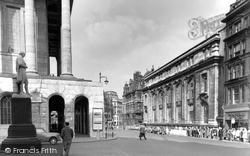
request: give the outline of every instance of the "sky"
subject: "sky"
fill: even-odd
[[[188,36],[188,33],[191,29],[188,24],[190,19],[200,17],[207,19],[214,16],[228,13],[231,4],[237,0],[145,0],[74,0],[73,8],[71,16],[72,48],[72,72],[75,77],[95,81],[99,81],[99,73],[108,78],[109,83],[103,85],[105,91],[116,91],[120,99],[122,97],[124,84],[132,79],[135,71],[140,71],[143,76],[147,70],[151,70],[152,66],[156,69],[162,66],[175,58],[205,39],[205,37],[201,37],[192,41]]]

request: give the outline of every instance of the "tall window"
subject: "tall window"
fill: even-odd
[[[248,17],[245,17],[244,19],[244,23],[243,27],[246,28],[247,28],[248,21]]]
[[[246,50],[246,41],[244,40],[241,42],[242,54],[245,54]]]
[[[241,55],[240,54],[240,43],[238,43],[234,45],[234,57]]]
[[[11,114],[11,96],[4,96],[1,100],[1,107],[0,105],[1,113],[1,124],[9,124],[13,123],[10,121],[12,121]]]
[[[228,50],[228,54],[230,60],[233,56],[233,54],[232,47],[229,47]]]
[[[229,32],[228,31],[230,37],[232,34],[232,26],[230,26],[228,30]]]
[[[20,44],[21,39],[21,35],[20,20],[20,8],[13,7],[7,6],[7,38],[8,48],[8,52],[19,52],[21,47],[21,42]]]
[[[236,78],[236,67],[234,67],[236,66],[232,67],[233,72],[232,70],[233,74],[233,78]]]
[[[236,71],[236,77],[234,78],[240,77],[240,65],[238,63],[235,67]]]
[[[241,76],[245,76],[245,62],[244,60],[241,64]]]
[[[228,103],[231,104],[232,104],[232,95],[231,88],[228,88]]]
[[[238,104],[239,102],[239,86],[237,86],[233,88],[233,102],[234,104]]]
[[[3,13],[2,14],[2,19],[1,24],[2,24],[4,28],[1,31],[3,31],[2,39],[4,40],[3,45],[3,52],[14,53],[18,53],[25,50],[24,33],[24,10],[23,5],[15,4],[13,4],[9,5],[9,3],[1,2],[2,5],[1,5]]]
[[[228,67],[228,80],[232,79],[232,67]]]
[[[207,92],[207,73],[201,75],[202,77],[202,89],[200,89],[204,92]]]
[[[241,101],[244,102],[245,102],[245,89],[243,84],[240,88],[241,90]]]
[[[235,24],[235,33],[239,32],[241,29],[241,22],[239,22]]]
[[[174,101],[181,101],[181,84],[179,84],[176,88],[176,94],[175,97],[176,95],[176,100]]]

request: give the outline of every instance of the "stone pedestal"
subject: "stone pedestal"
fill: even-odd
[[[5,150],[6,148],[10,148],[11,153],[14,153],[14,149],[34,149],[40,150],[41,148],[41,140],[36,137],[36,129],[34,125],[32,124],[31,105],[31,101],[30,97],[23,95],[13,94],[11,103],[12,115],[12,123],[9,127],[8,132],[8,136],[2,143],[1,150]]]

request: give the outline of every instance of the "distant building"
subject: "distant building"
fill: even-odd
[[[142,90],[144,107],[147,113],[144,114],[144,122],[153,125],[170,125],[179,126],[198,125],[217,126],[223,124],[223,112],[222,108],[223,104],[223,89],[219,89],[223,87],[223,54],[224,56],[223,32],[220,34],[216,34],[203,41],[161,67],[153,71],[149,72],[144,76],[145,86]]]
[[[114,126],[121,126],[122,120],[122,116],[121,118],[122,114],[122,99],[115,99],[113,102],[113,114],[114,114],[113,116]]]
[[[123,117],[123,125],[134,125],[143,122],[143,110],[142,91],[144,84],[143,75],[142,77],[141,72],[137,71],[133,74],[133,79],[130,79],[129,84],[126,83],[124,86],[123,93],[123,105],[126,105],[126,113]]]
[[[110,127],[113,125],[114,125],[114,118],[113,120],[114,114],[114,104],[116,105],[118,104],[116,104],[119,98],[118,99],[118,95],[117,92],[113,91],[105,91],[104,94],[104,111],[105,109],[104,113],[107,126]]]
[[[230,11],[226,14],[226,18],[222,21],[227,24],[225,28],[226,34],[226,38],[224,39],[225,45],[225,56],[224,60],[225,72],[225,104],[224,108],[225,114],[225,124],[226,128],[231,127],[235,128],[239,127],[243,127],[250,128],[250,84],[250,22],[250,14],[249,10],[250,6],[250,0],[238,0],[230,6]]]

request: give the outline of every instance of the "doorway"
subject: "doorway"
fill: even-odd
[[[64,100],[61,96],[57,95],[53,95],[49,100],[49,132],[56,132],[61,133],[61,131],[64,126],[64,111],[65,105]]]
[[[77,97],[75,101],[75,133],[78,134],[85,136],[89,136],[89,103],[87,98],[83,96],[79,96],[81,97]]]

